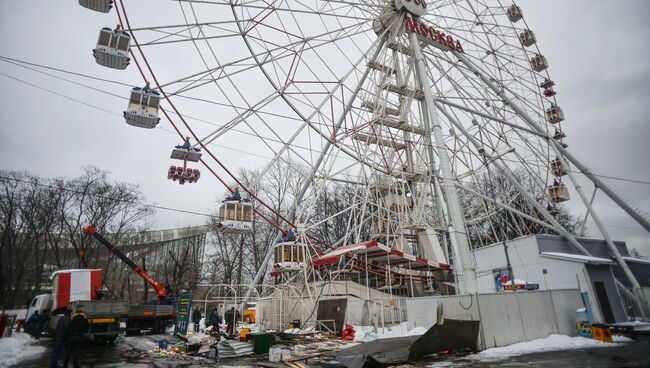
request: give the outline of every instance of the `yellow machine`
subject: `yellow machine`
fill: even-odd
[[[255,323],[256,315],[256,311],[255,306],[244,311],[243,316],[243,318],[244,322],[251,323]]]

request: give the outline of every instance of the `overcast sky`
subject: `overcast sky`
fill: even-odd
[[[650,54],[647,46],[650,35],[650,0],[607,1],[603,0],[546,0],[521,2],[527,21],[537,36],[542,51],[549,60],[551,76],[557,84],[558,100],[567,115],[563,128],[567,134],[571,152],[578,154],[599,174],[641,181],[650,182]],[[0,169],[25,170],[42,177],[76,176],[83,165],[95,165],[110,171],[113,179],[138,183],[149,202],[169,207],[208,213],[225,191],[217,181],[206,175],[199,183],[182,187],[166,179],[170,146],[178,143],[175,135],[165,130],[126,129],[121,117],[125,102],[37,74],[0,61],[0,72],[78,100],[73,101],[0,74]],[[133,65],[123,72],[108,70],[95,65],[91,53],[100,27],[114,24],[114,15],[105,15],[84,10],[74,1],[2,0],[0,4],[0,33],[0,55],[127,82],[140,80]],[[600,192],[595,204],[613,236],[650,256],[650,236]],[[207,218],[159,210],[155,219],[156,227],[163,228],[203,224]],[[642,209],[650,210],[650,184],[615,181],[615,185]],[[246,151],[245,142],[239,146],[226,141],[220,152],[237,160],[256,160],[236,150]],[[584,189],[590,193],[594,186],[583,179]],[[569,208],[579,208],[575,193]],[[117,86],[114,91],[126,95],[128,90]],[[595,237],[595,225],[589,224]]]

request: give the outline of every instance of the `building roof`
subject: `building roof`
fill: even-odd
[[[550,258],[558,259],[575,262],[594,264],[610,264],[615,263],[611,259],[589,256],[578,254],[565,253],[555,252],[541,252],[540,254],[545,257]]]

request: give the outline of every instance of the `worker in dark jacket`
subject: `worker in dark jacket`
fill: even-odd
[[[197,333],[199,332],[200,327],[200,323],[202,316],[200,311],[199,308],[195,308],[195,309],[192,314],[192,318],[194,325],[194,332]]]
[[[25,330],[26,332],[34,337],[36,337],[36,333],[39,317],[39,312],[37,309],[27,320],[25,326]]]
[[[51,361],[51,368],[58,368],[59,366],[58,362],[61,355],[64,349],[67,341],[67,335],[69,327],[71,320],[71,310],[67,309],[65,312],[63,317],[61,317],[57,323],[56,328],[54,343],[54,350],[52,354]]]
[[[210,314],[209,318],[209,322],[213,327],[213,333],[215,332],[218,334],[220,331],[221,315],[220,317],[218,309],[219,308],[215,307],[214,308]]]
[[[240,317],[240,315],[239,311],[235,311],[234,307],[230,307],[232,308],[224,313],[224,317],[226,321],[227,327],[227,331],[225,332],[229,335],[230,335],[234,334],[234,330]]]
[[[67,367],[71,357],[73,361],[73,365],[75,368],[80,367],[79,361],[79,357],[82,345],[84,341],[86,332],[89,332],[89,323],[86,317],[81,311],[77,311],[73,316],[68,329],[68,349],[64,361],[64,367]]]

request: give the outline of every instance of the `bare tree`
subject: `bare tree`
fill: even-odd
[[[41,179],[28,174],[2,171],[0,177],[0,305],[7,306],[19,305],[40,291],[44,277],[56,269],[75,267],[93,267],[102,269],[105,283],[114,289],[123,281],[110,277],[113,271],[125,268],[108,251],[88,237],[82,235],[82,227],[93,223],[114,242],[118,242],[123,234],[136,232],[149,225],[147,221],[154,211],[149,207],[141,204],[142,195],[134,184],[109,181],[107,173],[97,168],[84,168],[82,176],[71,179]]]

